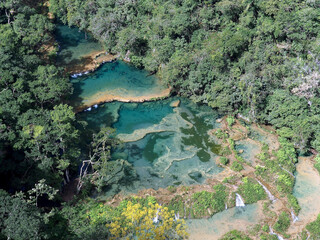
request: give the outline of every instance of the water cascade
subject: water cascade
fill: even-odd
[[[270,231],[269,234],[272,235],[276,235],[278,239],[279,240],[283,240],[285,239],[281,236],[275,233],[274,233],[273,229],[269,226]]]
[[[237,193],[236,194],[236,207],[244,207],[245,205],[245,204],[241,196]]]
[[[293,222],[294,223],[299,220],[299,219],[295,214],[292,208],[291,211],[291,215]]]
[[[294,178],[296,177],[291,173],[291,172],[284,168],[279,164],[280,168],[285,171],[289,174]]]
[[[256,181],[262,186],[264,190],[267,194],[269,199],[273,202],[277,201],[276,200],[276,199],[266,187],[258,180]]]

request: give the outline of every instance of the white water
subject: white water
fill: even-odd
[[[293,222],[294,223],[300,219],[294,214],[293,208],[291,211],[291,215]]]
[[[276,235],[278,239],[279,240],[283,240],[285,239],[281,236],[273,232],[273,229],[269,226],[270,231],[269,234],[272,235]]]
[[[284,168],[279,164],[280,168],[285,171],[289,174],[294,178],[296,177],[291,173],[291,172]]]
[[[269,199],[273,202],[277,201],[276,200],[276,199],[266,187],[258,180],[256,181],[262,186],[264,190],[267,194]]]
[[[236,194],[236,207],[244,207],[245,205],[245,204],[241,196],[237,193]]]

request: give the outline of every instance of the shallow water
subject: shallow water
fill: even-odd
[[[296,181],[293,192],[294,196],[296,196],[301,207],[301,210],[298,216],[299,220],[296,222],[303,221],[308,221],[315,218],[320,212],[320,177],[316,169],[313,168],[313,165],[309,158],[304,157],[300,157],[299,162],[296,166]]]
[[[132,98],[146,97],[164,91],[166,88],[161,83],[159,79],[153,75],[149,75],[148,71],[140,70],[132,66],[121,61],[114,62],[105,64],[93,73],[71,80],[74,88],[74,92],[71,98],[72,104],[77,107],[82,105],[91,106],[97,103],[111,100],[112,99],[124,99],[124,100]]]
[[[244,160],[253,165],[255,165],[256,158],[255,156],[260,153],[261,149],[259,145],[253,141],[247,140],[239,140],[241,141],[236,141],[235,149],[238,151],[243,149],[243,153],[239,154],[244,158]]]
[[[209,138],[207,131],[219,125],[214,121],[218,117],[216,112],[212,111],[209,107],[197,105],[186,99],[181,99],[181,105],[175,108],[170,106],[171,102],[177,100],[176,98],[152,102],[138,103],[121,103],[117,102],[104,104],[95,109],[90,112],[84,112],[78,115],[89,122],[91,129],[95,127],[97,129],[102,126],[111,126],[116,128],[118,138],[125,142],[124,147],[113,154],[114,158],[125,158],[133,165],[138,177],[135,182],[131,182],[122,186],[117,190],[123,190],[129,192],[135,192],[144,188],[153,188],[166,187],[171,185],[203,183],[206,178],[211,177],[221,172],[223,169],[217,166],[215,162],[219,145],[215,144],[213,140]]]
[[[56,38],[59,44],[60,50],[57,57],[57,63],[60,65],[70,64],[74,65],[80,63],[81,58],[93,52],[103,51],[103,47],[88,33],[86,37],[84,32],[79,30],[79,28],[73,27],[69,27],[65,25],[57,25],[55,33]]]
[[[262,211],[260,205],[257,203],[248,205],[244,207],[236,207],[225,210],[214,215],[208,219],[193,219],[187,220],[188,231],[190,235],[190,240],[215,240],[219,238],[226,233],[234,229],[245,231],[247,227],[258,223],[263,217]]]

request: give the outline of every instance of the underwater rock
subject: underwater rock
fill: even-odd
[[[201,182],[202,176],[202,174],[200,172],[196,171],[192,172],[191,172],[187,175],[189,175],[189,177],[198,182]]]
[[[181,101],[180,100],[176,100],[176,101],[171,102],[170,106],[173,107],[179,107]]]
[[[239,154],[241,154],[245,151],[242,149],[241,149],[239,150]]]

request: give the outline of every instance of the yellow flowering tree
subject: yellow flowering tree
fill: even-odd
[[[114,217],[111,223],[106,225],[108,227],[111,234],[111,239],[131,239],[148,240],[153,239],[157,240],[174,239],[187,239],[188,235],[186,229],[185,220],[175,219],[174,211],[169,211],[167,207],[164,207],[156,203],[149,202],[147,207],[143,206],[139,203],[133,204],[130,200],[127,205],[123,210],[120,217]]]

